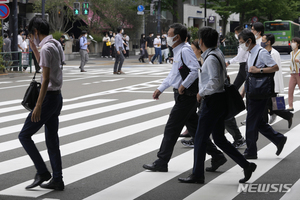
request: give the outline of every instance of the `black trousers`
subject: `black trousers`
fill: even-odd
[[[192,134],[196,132],[198,121],[198,116],[196,112],[197,102],[196,95],[191,96],[185,95],[180,95],[174,91],[174,96],[175,104],[172,109],[167,123],[165,127],[163,139],[158,154],[157,152],[158,159],[154,162],[158,165],[167,165],[171,158],[174,148],[174,147],[183,128],[186,125],[188,129]],[[215,158],[224,156],[222,152],[217,149],[210,139],[209,139],[207,143],[207,153]]]
[[[259,132],[271,141],[276,146],[281,142],[284,137],[282,134],[274,130],[263,118],[263,114],[265,111],[267,104],[268,99],[248,99],[247,97],[247,108],[246,129],[246,138],[247,148],[244,152],[251,156],[256,156],[257,154],[257,145],[256,143],[258,139],[258,132]]]
[[[239,89],[245,81],[246,79],[246,62],[242,63],[240,63],[239,71],[237,76],[233,84],[234,85],[238,88],[236,89]]]

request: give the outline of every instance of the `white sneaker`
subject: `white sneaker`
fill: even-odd
[[[114,59],[116,58],[112,58],[112,61],[116,60]]]
[[[274,123],[274,122],[276,119],[277,115],[276,114],[272,114],[270,118],[269,123],[270,124]]]
[[[151,61],[148,63],[152,65],[153,64]]]

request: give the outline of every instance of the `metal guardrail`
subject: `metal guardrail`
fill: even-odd
[[[5,67],[7,69],[15,68],[19,68],[19,71],[22,71],[22,68],[25,67],[29,67],[30,69],[30,73],[32,73],[32,52],[23,52],[15,51],[13,52],[0,52],[0,54],[2,57],[2,63]],[[18,54],[18,60],[12,60],[12,54]],[[28,64],[24,65],[25,62],[23,61],[27,61],[27,56],[28,56]],[[23,60],[24,57],[26,57],[26,60]],[[24,56],[23,54],[28,54],[28,55]]]

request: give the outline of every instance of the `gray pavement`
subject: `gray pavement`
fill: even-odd
[[[179,140],[175,147],[168,173],[155,173],[143,170],[142,165],[154,161],[162,139],[162,135],[167,118],[174,103],[172,89],[166,90],[157,101],[152,100],[152,93],[167,75],[171,68],[171,64],[153,65],[140,63],[137,55],[125,60],[123,70],[126,75],[112,75],[113,60],[92,56],[86,67],[87,72],[83,73],[79,71],[79,59],[68,61],[63,71],[64,75],[64,83],[62,91],[64,101],[64,105],[60,118],[60,128],[59,132],[63,164],[63,173],[66,189],[62,192],[44,190],[38,187],[30,191],[24,189],[26,185],[30,184],[35,174],[35,170],[30,159],[21,146],[17,138],[19,132],[28,113],[20,104],[23,95],[33,75],[26,72],[20,76],[0,78],[0,157],[0,200],[46,199],[76,200],[83,199],[129,199],[139,199],[144,200],[155,199],[172,200],[186,199],[190,200],[197,199],[211,200],[230,199],[252,199],[281,200],[299,199],[300,184],[298,171],[300,166],[299,158],[300,104],[299,87],[295,91],[294,117],[292,127],[288,130],[286,121],[278,117],[271,127],[289,137],[280,157],[275,155],[276,148],[270,141],[263,137],[259,137],[258,144],[259,151],[257,160],[252,160],[259,166],[247,184],[239,186],[238,181],[243,175],[242,169],[230,159],[214,173],[206,173],[206,184],[179,184],[176,178],[187,176],[191,171],[193,164],[193,149],[183,147]],[[44,132],[42,128],[33,138],[47,165],[51,169],[44,141]],[[282,95],[287,99],[287,91],[289,76],[289,55],[282,55],[282,61],[285,91]],[[246,110],[236,117],[240,131],[245,135],[245,127],[240,124],[246,117]],[[238,65],[233,64],[228,67],[228,73],[233,81],[237,73]],[[210,159],[207,155],[206,165],[210,165]],[[232,137],[226,133],[228,140],[232,141]],[[245,147],[241,147],[239,151],[244,152]]]

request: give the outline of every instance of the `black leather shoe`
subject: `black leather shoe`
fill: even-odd
[[[246,153],[245,153],[242,155],[246,158],[244,159],[257,159],[258,158],[257,155],[249,155]]]
[[[249,163],[249,166],[246,168],[244,168],[244,176],[245,176],[244,178],[239,180],[239,183],[244,183],[246,182],[251,178],[252,174],[255,170],[257,166],[255,163]]]
[[[178,178],[179,181],[183,183],[197,183],[204,184],[204,178],[200,178],[200,179],[195,178],[193,174],[190,175],[186,178]]]
[[[27,186],[25,189],[30,189],[40,185],[41,184],[45,181],[47,181],[51,179],[51,174],[48,172],[45,173],[40,175],[38,174],[36,174],[34,180],[32,184]]]
[[[227,162],[227,159],[224,157],[216,161],[210,163],[213,165],[211,167],[207,167],[206,170],[208,172],[215,172],[219,167]]]
[[[284,137],[281,141],[277,146],[277,150],[276,155],[279,156],[282,151],[285,144],[287,140],[287,138],[285,135]]]
[[[164,165],[160,166],[155,163],[151,163],[153,164],[145,164],[144,163],[143,168],[149,170],[156,172],[156,171],[159,172],[168,172],[168,168],[167,165]]]
[[[65,186],[64,187],[64,182],[62,181],[55,181],[54,179],[50,179],[52,180],[48,183],[46,184],[41,184],[40,186],[41,188],[50,189],[61,191],[63,191]]]
[[[292,127],[292,122],[293,118],[292,116],[289,120],[288,118],[288,127],[290,130],[291,125]]]

